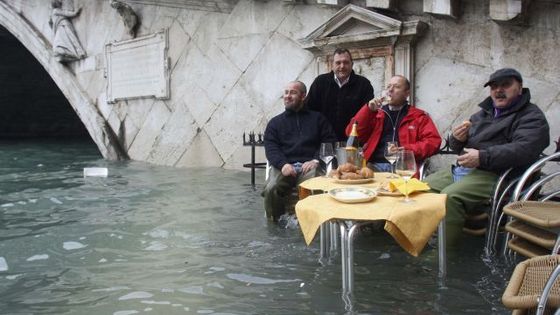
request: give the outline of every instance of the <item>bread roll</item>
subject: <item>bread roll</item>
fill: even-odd
[[[341,172],[356,172],[357,168],[354,164],[350,163],[346,163],[344,164],[343,164],[338,167],[338,171]]]

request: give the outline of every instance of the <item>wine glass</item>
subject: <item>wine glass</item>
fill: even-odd
[[[398,147],[398,142],[394,141],[390,141],[386,143],[384,152],[384,156],[389,163],[391,164],[391,175],[387,178],[398,178],[398,177],[394,175],[394,163],[395,163],[397,159]]]
[[[383,98],[382,103],[384,105],[388,105],[391,101],[392,97],[387,89],[383,90],[382,90],[381,94],[382,100]]]
[[[321,143],[319,154],[319,158],[325,163],[327,175],[329,174],[332,169],[332,163],[331,163],[334,157],[334,153],[333,146],[331,143]]]
[[[416,172],[416,163],[413,152],[409,150],[402,150],[397,152],[396,171],[405,181],[405,199],[401,202],[409,203],[414,201],[409,198],[409,192],[407,186],[408,182]]]

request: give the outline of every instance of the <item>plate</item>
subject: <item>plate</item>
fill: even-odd
[[[399,191],[398,190],[392,191],[387,190],[383,188],[379,188],[377,191],[377,192],[379,195],[390,196],[402,196],[405,194],[403,194]]]
[[[374,181],[374,178],[366,178],[364,179],[334,179],[335,184],[336,183],[345,184],[360,184],[369,183]]]
[[[328,194],[333,198],[338,201],[345,203],[356,203],[367,202],[373,200],[377,195],[376,191],[367,188],[359,187],[349,187],[345,188],[337,188],[329,190]]]

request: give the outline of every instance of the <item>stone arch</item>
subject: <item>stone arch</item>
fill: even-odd
[[[55,60],[52,54],[52,47],[50,42],[32,25],[28,21],[6,4],[0,1],[0,24],[20,41],[26,48],[39,62],[45,69],[70,103],[76,113],[88,131],[92,139],[96,144],[104,158],[111,159],[126,159],[127,155],[121,146],[116,136],[106,120],[101,114],[95,105],[83,90],[70,70]]]

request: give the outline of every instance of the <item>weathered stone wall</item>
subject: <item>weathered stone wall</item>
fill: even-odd
[[[74,1],[74,6],[83,8],[81,15],[72,21],[88,55],[87,59],[69,64],[79,83],[119,138],[130,158],[159,164],[179,166],[220,166],[238,168],[249,161],[249,148],[241,145],[242,132],[263,131],[269,119],[283,110],[281,91],[287,81],[299,79],[310,85],[320,69],[312,53],[303,49],[298,41],[330,18],[339,8],[328,6],[288,4],[284,1],[238,1],[230,12],[201,11],[175,7],[162,7],[130,2],[141,20],[138,36],[150,34],[165,28],[169,29],[169,55],[171,62],[171,96],[169,100],[139,99],[106,104],[104,44],[128,38],[119,15],[109,5],[109,1]],[[429,27],[425,35],[418,40],[416,51],[416,104],[431,113],[441,131],[446,132],[450,126],[473,113],[477,104],[488,94],[482,85],[493,70],[503,66],[517,67],[525,77],[525,85],[531,89],[535,101],[546,113],[552,124],[552,136],[560,136],[560,128],[556,126],[559,116],[559,61],[560,3],[553,1],[535,0],[531,6],[527,26],[494,23],[488,16],[488,1],[461,1],[461,14],[458,19],[433,16],[422,12],[422,1],[399,1],[399,12],[385,12],[402,20],[418,18],[428,23]],[[49,41],[53,35],[47,23],[50,12],[48,1],[2,0],[23,16]],[[259,160],[264,160],[263,150],[258,150]]]
[[[479,102],[488,95],[488,89],[482,86],[491,72],[502,67],[513,67],[518,69],[524,77],[524,86],[530,88],[533,101],[545,112],[551,126],[551,136],[556,141],[560,135],[558,123],[560,116],[560,65],[557,61],[560,57],[560,3],[551,1],[533,1],[526,25],[499,24],[489,19],[487,1],[462,1],[463,16],[456,20],[428,16],[427,22],[431,24],[424,38],[418,42],[416,64],[416,95],[419,106],[429,111],[435,120],[441,132],[447,132],[452,125],[463,120],[477,111]],[[550,153],[554,148],[552,143],[546,152]]]

